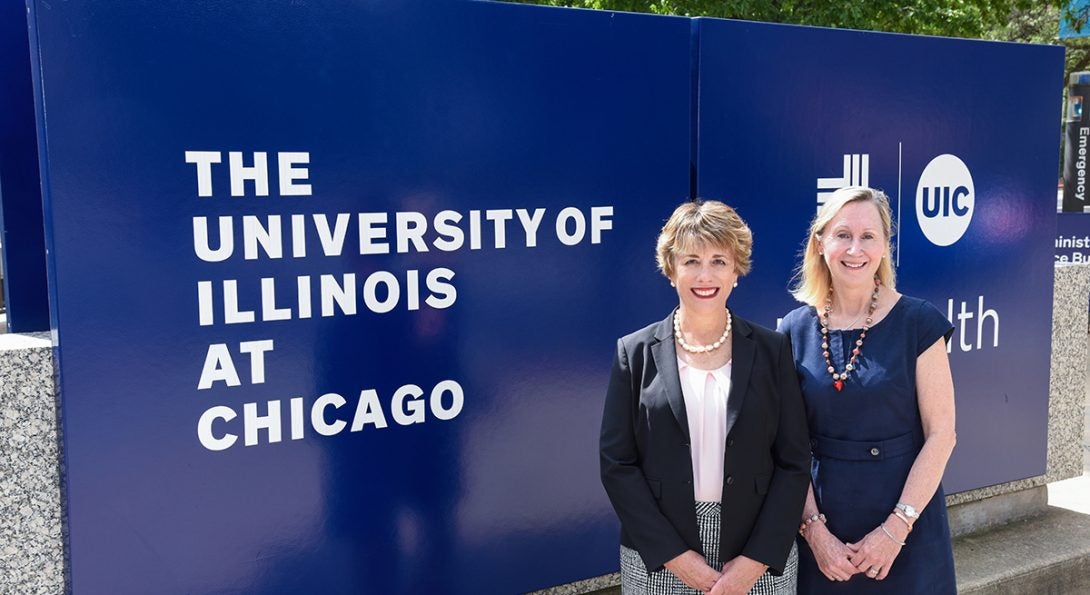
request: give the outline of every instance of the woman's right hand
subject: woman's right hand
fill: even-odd
[[[707,592],[711,590],[719,579],[721,573],[708,565],[702,555],[693,550],[688,550],[673,559],[665,563],[665,568],[676,576],[689,587],[701,592]]]
[[[849,558],[855,551],[831,533],[823,523],[814,522],[806,531],[805,538],[813,554],[820,571],[831,581],[846,581],[860,571],[850,562]]]

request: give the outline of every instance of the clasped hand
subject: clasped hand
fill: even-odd
[[[710,567],[699,553],[693,550],[687,550],[665,564],[666,569],[672,573],[688,586],[700,592],[710,592],[721,577],[721,573]]]
[[[828,530],[824,523],[813,523],[806,532],[805,538],[814,556],[819,569],[825,577],[832,581],[847,581],[855,574],[861,571],[850,559],[858,553],[858,546],[854,544],[847,544],[841,541]]]
[[[849,562],[856,568],[856,572],[862,572],[870,578],[877,580],[883,580],[888,574],[902,547],[894,538],[902,542],[907,536],[907,532],[903,535],[899,534],[898,527],[891,527],[887,524],[884,532],[881,524],[856,543],[846,545],[854,551],[849,557]],[[892,536],[885,532],[889,530]]]
[[[725,564],[721,573],[709,566],[700,554],[692,550],[688,550],[665,564],[666,568],[688,586],[698,591],[719,595],[743,595],[749,592],[767,568],[763,564],[740,555]]]
[[[737,556],[725,564],[721,576],[711,591],[711,595],[746,595],[769,567],[745,556]]]
[[[820,571],[831,581],[848,581],[854,574],[863,573],[869,578],[882,581],[887,575],[902,547],[883,531],[881,525],[877,527],[856,543],[843,543],[822,524],[815,524],[807,533],[806,538]],[[894,534],[896,538],[903,540],[905,536]]]

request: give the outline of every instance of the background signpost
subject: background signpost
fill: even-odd
[[[1075,72],[1070,75],[1065,122],[1065,131],[1062,211],[1067,212],[1083,213],[1090,204],[1090,199],[1087,194],[1090,189],[1087,164],[1090,153],[1090,108],[1090,88],[1090,72]]]

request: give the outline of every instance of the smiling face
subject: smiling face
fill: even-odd
[[[868,201],[854,201],[843,206],[824,228],[818,241],[819,247],[832,278],[834,287],[851,287],[872,284],[888,245],[888,239],[885,234],[883,223],[876,205]]]
[[[729,249],[696,244],[677,251],[673,257],[673,279],[682,309],[695,314],[704,314],[723,310],[734,284],[738,278],[734,258]]]

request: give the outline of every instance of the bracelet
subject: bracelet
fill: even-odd
[[[913,528],[913,523],[898,509],[894,509],[892,513],[894,515],[904,523],[905,523],[910,534]]]
[[[887,537],[895,543],[902,547],[906,545],[906,543],[897,540],[886,528],[881,522],[880,527]]]
[[[818,513],[810,516],[802,521],[799,528],[799,534],[805,537],[805,533],[811,524],[819,521],[823,524],[827,522],[826,516],[822,513]]]

